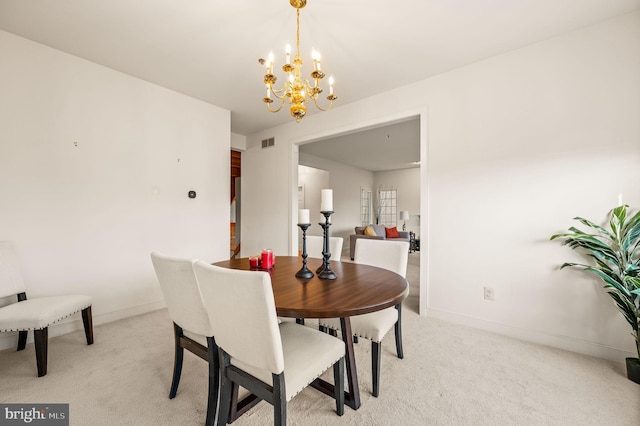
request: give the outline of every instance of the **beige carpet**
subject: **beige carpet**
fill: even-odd
[[[366,340],[355,346],[361,390],[362,406],[357,412],[347,407],[343,417],[336,417],[334,403],[330,398],[312,389],[305,390],[288,404],[289,425],[640,425],[640,386],[629,381],[625,376],[624,365],[516,340],[490,333],[417,315],[416,254],[411,254],[412,267],[408,275],[414,296],[406,301],[403,317],[405,360],[396,359],[393,335],[387,336],[383,345],[380,398],[371,397],[370,346]],[[70,403],[71,425],[198,425],[204,423],[206,406],[207,368],[204,362],[190,353],[186,354],[181,384],[176,399],[168,400],[173,360],[172,327],[166,309],[128,319],[95,327],[95,345],[86,347],[82,331],[51,339],[49,350],[49,371],[47,376],[37,379],[33,344],[21,353],[10,350],[0,352],[0,403]],[[263,402],[233,424],[240,426],[273,424],[272,407]]]

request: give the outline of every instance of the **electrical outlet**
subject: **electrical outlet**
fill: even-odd
[[[495,297],[494,290],[492,287],[484,287],[484,299],[486,300],[495,301]]]

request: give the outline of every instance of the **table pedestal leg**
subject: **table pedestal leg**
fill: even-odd
[[[355,358],[350,320],[348,317],[340,319],[342,338],[345,343],[345,364],[347,375],[347,379],[349,391],[345,393],[345,404],[356,411],[361,406],[358,380],[355,362]],[[318,378],[311,385],[316,389],[330,396],[334,397],[334,385]]]

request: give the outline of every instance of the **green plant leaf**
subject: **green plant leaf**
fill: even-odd
[[[574,220],[578,220],[581,223],[592,228],[597,230],[611,239],[614,239],[614,235],[610,233],[610,232],[598,225],[586,219],[579,217],[575,217]]]
[[[607,293],[614,299],[620,311],[632,327],[633,330],[637,330],[638,328],[637,322],[638,314],[633,305],[627,301],[620,297],[618,293],[611,291]]]
[[[621,247],[624,251],[628,251],[632,248],[636,248],[640,239],[640,213],[630,220],[632,224],[627,223],[623,228],[621,238]],[[635,218],[635,223],[632,222]]]

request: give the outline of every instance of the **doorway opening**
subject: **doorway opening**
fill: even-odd
[[[350,235],[355,233],[355,227],[364,226],[363,218],[370,218],[367,223],[375,223],[377,217],[384,213],[384,224],[390,226],[405,226],[413,242],[409,261],[411,278],[407,277],[411,287],[407,308],[416,312],[426,312],[426,268],[427,230],[426,169],[421,165],[426,164],[426,111],[418,111],[390,121],[357,127],[335,134],[324,134],[311,139],[292,140],[293,167],[307,166],[328,171],[330,182],[328,188],[333,188],[335,213],[332,217],[331,236],[343,237],[345,242],[342,259],[349,262]],[[391,187],[395,195],[393,205],[377,214],[377,193],[381,187],[386,194]],[[291,180],[297,191],[300,180],[298,175],[294,175]],[[412,154],[401,164],[405,146]],[[400,133],[403,127],[411,129],[408,133]],[[305,188],[307,199],[313,195]],[[383,166],[371,166],[377,162]],[[382,151],[386,145],[389,150]]]
[[[241,247],[240,240],[240,217],[241,211],[240,207],[241,173],[241,152],[237,151],[231,150],[230,157],[231,170],[230,177],[230,258],[234,259],[239,255]]]

